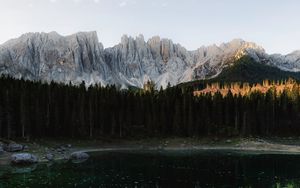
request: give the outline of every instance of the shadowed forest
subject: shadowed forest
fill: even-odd
[[[4,138],[14,138],[18,137],[31,138],[47,137],[94,138],[101,137],[118,138],[163,137],[175,136],[182,137],[196,137],[219,136],[225,137],[236,136],[296,136],[300,134],[300,87],[295,81],[283,81],[277,84],[282,86],[279,93],[276,86],[267,87],[268,89],[263,91],[250,89],[248,93],[234,93],[229,88],[225,94],[220,91],[195,93],[193,89],[181,87],[170,87],[164,90],[119,90],[114,86],[102,87],[98,85],[86,88],[84,82],[79,86],[66,85],[53,83],[49,84],[14,79],[3,76],[0,80],[0,136]],[[235,85],[234,87],[244,87]]]

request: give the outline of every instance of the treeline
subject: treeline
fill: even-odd
[[[185,137],[224,136],[247,136],[251,135],[270,136],[296,136],[300,135],[300,101],[299,88],[285,91],[278,95],[275,88],[269,89],[267,93],[253,92],[248,95],[234,95],[230,92],[225,96],[218,92],[213,95],[208,93],[194,96],[192,91],[184,88],[174,87],[158,91],[151,90],[147,91],[139,90],[135,91],[119,90],[112,86],[102,87],[98,85],[86,89],[83,82],[80,86],[75,86],[52,83],[46,84],[1,77],[0,82],[0,137],[10,138],[17,137],[69,137],[96,138],[100,137],[119,138],[152,137],[180,136]]]

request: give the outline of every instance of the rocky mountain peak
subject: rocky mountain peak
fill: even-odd
[[[97,75],[97,79],[100,83],[105,76],[98,71],[100,70],[108,70],[103,60],[104,55],[103,52],[103,46],[98,41],[98,37],[96,32],[82,32],[64,37],[54,32],[49,33],[29,33],[21,36],[20,38],[11,40],[2,45],[0,52],[0,67],[6,67],[5,69],[1,69],[1,73],[6,74],[17,73],[12,75],[14,76],[34,80],[53,81],[69,83],[67,82],[79,83],[82,81],[89,83],[94,79],[93,76]]]
[[[174,44],[172,40],[153,36],[146,42],[143,35],[139,35],[134,38],[130,36],[123,35],[119,44],[111,48],[103,49],[103,45],[99,41],[96,31],[91,32],[81,32],[67,36],[62,36],[55,32],[47,33],[30,33],[22,35],[20,38],[11,40],[0,46],[0,74],[8,74],[18,78],[22,78],[36,80],[48,81],[81,83],[83,81],[88,84],[100,83],[104,85],[109,84],[116,84],[125,88],[130,85],[138,87],[142,87],[145,82],[149,80],[155,82],[157,89],[161,86],[166,87],[168,84],[175,85],[179,83],[199,79],[210,78],[217,75],[226,67],[236,60],[246,55],[250,56],[257,61],[266,63],[270,65],[278,67],[284,70],[296,71],[300,71],[300,52],[295,52],[285,56],[279,55],[267,55],[263,48],[253,43],[238,39],[219,45],[203,46],[194,51],[188,51],[179,44]]]
[[[248,55],[257,60],[257,61],[259,60],[259,56],[265,53],[265,50],[261,47],[257,45],[254,43],[247,43],[249,42],[245,43],[240,47],[238,49],[235,55],[235,60],[237,60],[246,55]]]

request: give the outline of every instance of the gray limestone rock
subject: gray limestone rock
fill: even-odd
[[[10,143],[6,145],[4,145],[4,150],[8,152],[15,152],[22,151],[24,148],[24,146],[20,144],[14,143]]]
[[[29,153],[21,153],[17,154],[13,154],[11,157],[11,163],[14,164],[20,165],[29,164],[37,163],[38,162],[38,158],[34,155]]]

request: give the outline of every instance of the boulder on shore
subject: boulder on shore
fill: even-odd
[[[87,153],[83,152],[75,152],[71,154],[70,158],[73,162],[78,163],[86,161],[89,157],[89,155]]]
[[[45,158],[49,161],[53,161],[54,159],[54,155],[50,153],[46,154]]]
[[[24,165],[25,164],[31,164],[36,163],[38,162],[38,158],[34,155],[29,153],[20,153],[18,154],[13,154],[11,157],[11,163],[14,164]]]
[[[4,146],[4,150],[8,152],[15,152],[22,151],[24,147],[23,145],[15,143],[10,143]]]

